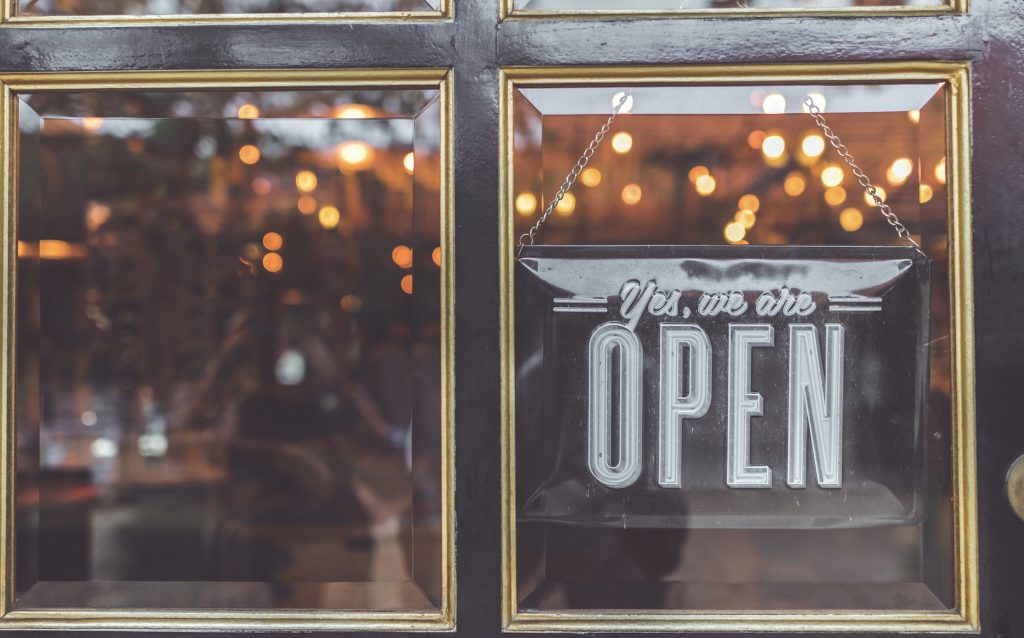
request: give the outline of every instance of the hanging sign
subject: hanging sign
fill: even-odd
[[[915,247],[526,246],[516,266],[516,460],[518,511],[521,519],[621,527],[729,527],[784,528],[848,527],[913,521],[916,516],[923,461],[922,425],[927,374],[928,259]]]

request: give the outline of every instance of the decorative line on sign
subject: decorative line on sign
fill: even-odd
[[[608,313],[608,307],[598,307],[576,306],[569,306],[567,307],[554,307],[554,312],[584,313]]]

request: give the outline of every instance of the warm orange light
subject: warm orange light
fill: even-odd
[[[297,207],[302,214],[307,215],[313,214],[317,208],[317,202],[314,197],[307,195],[302,195],[297,202]]]
[[[340,220],[340,212],[336,207],[328,205],[321,208],[318,215],[318,220],[321,226],[325,229],[331,229],[336,227]]]
[[[825,187],[835,187],[841,185],[843,182],[846,174],[840,166],[834,164],[826,167],[821,174],[821,181]]]
[[[695,187],[698,194],[705,197],[710,195],[716,190],[716,181],[712,175],[704,175],[699,177],[695,183]]]
[[[934,170],[934,175],[937,182],[941,184],[946,184],[947,179],[946,170],[946,166],[947,166],[945,157],[943,157],[936,166]]]
[[[797,197],[803,194],[806,188],[806,181],[804,177],[801,173],[795,171],[786,176],[784,183],[784,190],[790,197]]]
[[[821,135],[815,134],[809,134],[804,137],[801,143],[801,149],[806,156],[810,158],[816,158],[822,155],[825,149],[825,140]]]
[[[247,103],[241,106],[238,110],[237,115],[238,119],[254,119],[260,117],[260,111],[255,105]]]
[[[250,145],[245,145],[240,148],[238,154],[240,160],[247,165],[254,165],[261,159],[261,152],[257,146],[249,144]]]
[[[531,215],[536,210],[537,204],[537,198],[532,192],[522,192],[515,198],[515,209],[520,215],[527,216]]]
[[[933,190],[931,186],[927,184],[921,184],[919,188],[919,202],[923,204],[928,202],[932,199],[934,194]]]
[[[404,293],[408,295],[411,295],[413,291],[413,278],[412,274],[408,274],[403,276],[400,283],[401,288]]]
[[[91,232],[95,231],[109,220],[112,213],[111,208],[107,205],[96,202],[89,202],[86,211],[86,227]]]
[[[839,216],[839,222],[842,229],[848,232],[854,232],[860,229],[863,224],[863,214],[859,209],[851,207],[843,210]]]
[[[744,239],[746,232],[746,227],[741,222],[733,221],[725,226],[723,232],[725,239],[731,243],[736,243]]]
[[[413,152],[408,152],[403,158],[403,167],[406,173],[412,175],[414,171],[415,160]]]
[[[750,229],[756,224],[756,216],[754,212],[748,209],[741,209],[734,215],[734,221],[741,223],[745,229]]]
[[[621,198],[624,203],[628,205],[635,205],[642,199],[642,190],[640,186],[634,183],[629,183],[621,190]]]
[[[442,254],[440,246],[436,246],[433,250],[431,254],[431,259],[435,265],[440,266],[441,264],[441,260]]]
[[[786,108],[786,102],[785,97],[777,93],[767,95],[762,103],[762,109],[765,114],[780,114],[785,112]]]
[[[413,251],[409,246],[403,245],[398,245],[393,248],[391,255],[391,257],[394,263],[401,268],[406,269],[411,268],[413,264]]]
[[[832,206],[837,206],[841,204],[846,200],[847,196],[846,190],[841,186],[837,186],[826,189],[824,193],[824,198],[827,203]]]
[[[631,112],[634,105],[634,99],[632,95],[627,97],[619,111],[622,114],[627,114]],[[612,96],[612,108],[618,107],[620,100],[626,95],[624,91],[619,91]]]
[[[304,170],[297,173],[295,179],[296,186],[300,192],[307,193],[311,192],[316,189],[318,182],[317,176],[312,171]]]
[[[86,117],[82,119],[82,125],[86,130],[91,131],[95,131],[101,128],[104,122],[103,118],[99,117]]]
[[[697,165],[689,170],[688,177],[691,182],[695,184],[700,177],[709,175],[710,173],[708,168],[702,165]]]
[[[907,115],[909,120],[913,123],[917,125],[920,121],[921,114],[920,110],[914,109],[915,110],[908,111]]]
[[[886,191],[881,187],[876,187],[876,195],[880,198],[882,202],[886,202],[887,195]],[[869,193],[865,191],[864,196],[865,203],[866,203],[870,206],[876,206],[875,200]]]
[[[270,251],[278,251],[283,245],[283,238],[278,232],[267,232],[262,239],[262,243],[265,248]]]
[[[375,150],[368,144],[361,141],[352,141],[341,144],[337,149],[336,153],[339,165],[342,169],[354,171],[364,170],[372,164],[375,158]]]
[[[277,253],[271,252],[263,256],[262,265],[267,272],[274,273],[279,272],[283,266],[283,258]]]
[[[347,294],[341,298],[339,305],[343,311],[353,313],[361,309],[362,303],[361,298],[354,294]]]
[[[84,258],[88,256],[88,248],[83,244],[72,243],[61,240],[49,239],[43,239],[38,242],[39,256],[42,259],[50,259],[54,260]]]
[[[757,150],[761,149],[763,143],[766,137],[765,131],[755,130],[748,135],[747,140],[749,146],[753,149]]]
[[[345,104],[334,108],[332,112],[332,117],[339,119],[365,119],[373,116],[373,109],[366,105],[354,103],[352,104]]]
[[[583,185],[591,188],[599,185],[602,180],[602,174],[597,168],[589,167],[584,169],[580,175],[580,181]]]
[[[762,152],[767,159],[777,159],[782,157],[785,152],[786,146],[784,138],[777,134],[773,134],[764,138],[761,147]]]
[[[894,185],[899,185],[905,182],[911,175],[914,169],[914,163],[909,158],[903,157],[895,160],[887,170],[886,177],[890,184]]]
[[[633,148],[633,137],[627,132],[619,132],[612,136],[611,145],[614,151],[619,154],[626,154]]]
[[[259,195],[268,195],[272,189],[272,185],[269,179],[264,177],[260,177],[253,180],[251,184],[253,191]]]
[[[556,211],[562,216],[569,216],[573,214],[576,206],[576,198],[574,194],[570,192],[566,192],[556,206]]]
[[[738,201],[738,207],[741,209],[746,209],[756,213],[760,207],[760,200],[755,194],[744,194]]]

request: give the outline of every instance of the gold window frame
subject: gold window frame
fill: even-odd
[[[543,10],[517,9],[514,0],[499,0],[502,19],[515,18],[536,19],[550,18],[573,19],[614,18],[730,18],[798,17],[819,16],[841,17],[912,16],[960,14],[969,12],[969,0],[943,0],[943,5],[921,6],[908,6],[824,7],[814,8],[794,7],[770,9],[764,8],[745,9],[741,8],[730,8],[714,9],[708,8],[686,9],[637,9],[580,10],[560,9]]]
[[[105,72],[0,74],[0,159],[3,178],[0,184],[0,277],[3,283],[0,307],[0,370],[3,380],[0,404],[0,543],[5,549],[0,555],[0,630],[72,630],[255,631],[451,631],[455,625],[454,517],[454,243],[452,158],[453,154],[453,73],[447,69],[353,69],[349,70],[274,70]],[[102,609],[73,608],[38,610],[15,610],[15,525],[14,490],[16,477],[14,436],[16,317],[18,138],[18,93],[136,90],[201,90],[348,89],[361,87],[379,87],[438,90],[439,94],[441,143],[440,152],[441,338],[441,595],[439,609],[426,611]]]
[[[18,15],[19,0],[0,0],[0,25],[42,27],[102,26],[106,27],[123,26],[180,26],[210,24],[230,24],[234,25],[288,23],[310,24],[328,21],[363,22],[438,22],[452,19],[455,0],[439,0],[439,9],[423,11],[393,11],[290,13],[240,14],[187,14],[50,16]]]
[[[661,632],[911,632],[932,633],[979,632],[978,558],[974,388],[975,384],[970,197],[970,70],[968,62],[887,62],[883,63],[650,67],[582,67],[506,68],[501,71],[500,123],[500,266],[502,515],[502,627],[509,632],[582,632],[586,631]],[[839,612],[806,610],[789,612],[641,611],[522,611],[518,610],[516,570],[514,265],[515,249],[513,170],[513,96],[517,87],[634,86],[657,84],[689,85],[712,84],[875,83],[908,81],[939,82],[946,84],[948,163],[948,205],[951,371],[955,609],[947,612],[897,612],[883,611]]]

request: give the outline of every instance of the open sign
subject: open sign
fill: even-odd
[[[915,516],[923,462],[922,426],[927,360],[928,261],[917,249],[900,247],[611,247],[551,246],[527,248],[520,261],[516,279],[516,437],[519,513],[525,519],[622,526],[827,527],[906,521]]]

